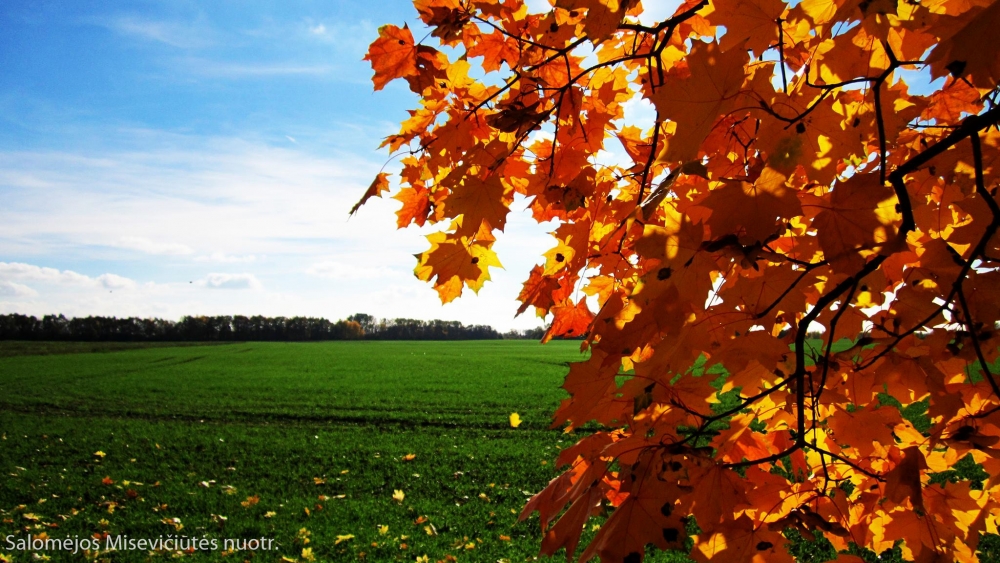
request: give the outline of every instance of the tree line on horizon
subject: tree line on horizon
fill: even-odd
[[[41,318],[13,313],[0,316],[0,340],[69,341],[298,341],[359,340],[458,340],[541,339],[545,331],[542,327],[525,330],[512,330],[502,334],[489,325],[465,325],[457,321],[406,319],[379,319],[367,314],[358,314],[336,321],[316,317],[214,316],[184,316],[178,321],[155,318],[124,318],[95,316],[68,318],[63,315],[46,315]]]

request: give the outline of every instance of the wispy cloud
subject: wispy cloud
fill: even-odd
[[[198,49],[214,45],[214,34],[209,26],[200,21],[192,23],[149,19],[131,15],[120,15],[111,17],[94,19],[93,22],[119,34],[164,44],[183,49]]]
[[[164,242],[155,242],[143,237],[128,236],[119,238],[115,245],[117,247],[135,250],[145,253],[155,255],[180,256],[193,254],[194,250],[190,247],[184,244]]]
[[[332,74],[338,68],[329,64],[305,64],[293,61],[287,62],[261,63],[242,63],[212,60],[200,58],[192,58],[179,61],[189,71],[200,76],[218,78],[263,78],[287,76],[323,76]]]
[[[321,278],[336,280],[352,280],[375,279],[385,278],[391,276],[396,276],[398,273],[390,268],[382,267],[373,267],[334,261],[324,261],[313,264],[306,271],[307,274]]]
[[[319,21],[308,18],[290,28],[272,30],[277,35],[294,39],[304,40],[312,44],[317,43],[335,48],[340,53],[354,57],[361,55],[366,52],[370,43],[377,35],[377,25],[366,20],[350,22],[333,20]]]
[[[245,255],[231,255],[221,252],[214,252],[213,254],[198,256],[193,259],[197,262],[233,263],[251,263],[257,261],[257,256],[253,254]]]

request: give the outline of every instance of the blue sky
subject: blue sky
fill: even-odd
[[[395,231],[395,200],[373,200],[348,221],[347,212],[389,156],[376,150],[381,138],[395,131],[416,98],[400,83],[372,93],[370,65],[361,60],[380,23],[410,24],[419,38],[421,26],[409,1],[192,2],[181,0],[129,2],[75,0],[0,2],[0,271],[0,313],[179,317],[188,314],[251,314],[343,317],[360,311],[382,317],[440,318],[491,324],[500,329],[536,327],[542,321],[528,314],[514,320],[515,298],[529,269],[552,244],[551,225],[533,225],[527,212],[516,212],[496,247],[504,266],[484,289],[443,307],[431,287],[413,278],[414,254],[427,246],[418,229]]]

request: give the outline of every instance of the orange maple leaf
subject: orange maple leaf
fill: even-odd
[[[722,53],[717,43],[705,43],[697,42],[687,58],[686,76],[681,76],[679,70],[664,84],[648,95],[661,116],[677,123],[676,133],[668,140],[660,160],[672,162],[685,162],[696,158],[700,147],[717,120],[735,106],[738,94],[744,81],[743,68],[747,61],[747,53],[743,50],[734,48]]]
[[[594,318],[587,305],[585,300],[581,298],[575,306],[570,302],[564,305],[557,306],[552,309],[554,317],[551,325],[543,339],[543,343],[557,337],[580,337],[586,334]]]
[[[521,517],[539,511],[544,555],[564,549],[572,559],[592,515],[603,506],[612,513],[582,554],[617,562],[641,562],[648,546],[677,547],[684,539],[676,514],[692,515],[702,530],[693,540],[692,559],[763,563],[791,560],[786,527],[845,551],[851,542],[880,553],[902,540],[904,553],[919,562],[973,560],[988,517],[1000,503],[1000,479],[988,479],[974,495],[967,485],[929,483],[969,454],[990,474],[1000,474],[1000,379],[996,328],[1000,322],[1000,206],[996,192],[1000,170],[1000,109],[995,104],[1000,62],[991,34],[1000,24],[1000,3],[992,0],[801,0],[686,0],[658,22],[637,2],[618,0],[555,0],[550,10],[534,11],[519,1],[416,0],[416,7],[436,46],[414,44],[407,28],[384,27],[369,51],[377,88],[401,76],[421,100],[383,146],[412,151],[401,161],[398,226],[453,223],[431,236],[414,272],[447,302],[488,281],[496,233],[510,229],[509,211],[522,197],[536,222],[554,222],[554,242],[520,289],[518,315],[532,307],[552,321],[543,339],[581,336],[590,359],[570,365],[553,423],[568,432],[591,421],[604,427],[559,455],[567,470],[527,504]],[[925,403],[928,426],[919,430],[900,413]],[[378,180],[362,200],[385,192]],[[600,304],[593,314],[579,291]]]
[[[375,72],[372,79],[376,90],[381,90],[389,82],[397,78],[412,76],[417,73],[417,52],[412,35],[406,24],[401,28],[390,24],[379,27],[379,38],[373,42],[363,60],[370,61]]]
[[[353,215],[360,207],[372,197],[380,197],[382,193],[389,190],[388,173],[379,173],[358,202],[350,210],[349,215]]]

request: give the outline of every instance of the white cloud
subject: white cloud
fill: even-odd
[[[294,40],[304,40],[309,43],[326,45],[335,48],[341,57],[356,57],[367,52],[369,45],[373,38],[377,36],[377,26],[368,21],[333,20],[324,22],[315,21],[309,17],[296,24],[294,28],[273,29],[266,35],[283,41]]]
[[[18,280],[60,286],[72,286],[93,288],[97,287],[111,290],[118,289],[128,289],[136,287],[136,282],[128,278],[116,274],[106,273],[94,278],[69,270],[62,270],[23,263],[12,263],[0,262],[0,282],[30,290],[22,293],[26,295],[35,290],[23,285],[10,282],[10,280]]]
[[[194,250],[190,247],[183,244],[175,243],[155,242],[147,238],[130,236],[118,238],[114,246],[134,250],[149,254],[156,255],[179,256],[193,254]]]
[[[552,10],[552,4],[547,0],[526,0],[525,3],[528,9],[528,13],[546,13]]]
[[[644,11],[638,19],[641,24],[653,26],[668,18],[683,4],[683,0],[648,0],[643,3]],[[548,0],[524,0],[529,13],[548,13],[552,8],[552,3]]]
[[[58,269],[14,262],[12,263],[0,262],[0,279],[26,281],[66,285],[93,285],[98,282],[92,278],[76,272],[68,270],[59,271]]]
[[[213,289],[261,289],[261,284],[257,278],[252,274],[246,273],[233,274],[223,273],[209,273],[205,279],[198,282],[202,286]]]
[[[633,125],[638,127],[644,131],[650,129],[655,121],[656,115],[656,109],[648,99],[644,98],[640,95],[636,94],[622,104],[624,115],[624,121],[625,125]]]
[[[644,11],[642,15],[638,18],[640,22],[645,25],[655,25],[665,20],[675,13],[677,9],[683,4],[683,0],[658,0],[654,2],[648,1],[643,3]]]
[[[324,261],[313,264],[305,272],[316,277],[334,280],[350,280],[373,279],[384,278],[397,275],[395,271],[390,268],[382,267],[372,267],[355,264],[331,261]]]
[[[8,281],[0,281],[0,296],[7,297],[34,297],[38,296],[38,292],[30,287],[22,284]]]
[[[235,263],[249,263],[257,261],[257,256],[253,254],[245,255],[229,255],[222,252],[215,252],[211,254],[196,257],[193,259],[197,262]]]
[[[130,279],[114,274],[107,273],[109,274],[103,274],[97,277],[96,280],[101,286],[107,289],[112,290],[132,289],[136,287],[136,282]]]
[[[534,327],[543,322],[527,314],[513,320],[521,284],[542,253],[554,245],[552,224],[535,225],[523,197],[517,196],[506,228],[494,247],[506,269],[491,269],[492,281],[476,295],[467,290],[462,298],[443,307],[434,289],[412,276],[414,254],[428,248],[424,235],[435,227],[395,229],[397,202],[389,197],[371,199],[352,219],[347,214],[382,165],[360,154],[328,153],[318,157],[294,145],[271,146],[234,138],[209,138],[133,130],[129,151],[0,152],[0,252],[10,263],[0,263],[0,280],[32,286],[40,296],[0,297],[0,311],[33,314],[152,316],[175,319],[185,315],[243,314],[321,316],[336,320],[361,311],[380,317],[441,318],[472,324],[490,324],[499,329]],[[141,254],[107,242],[140,235],[150,243],[212,250],[177,256]],[[108,277],[89,277],[72,270],[88,263],[88,271],[109,269],[134,285]],[[254,272],[220,273],[212,264],[252,264]],[[351,130],[358,146],[378,146],[378,137]],[[222,288],[250,288],[256,291],[215,291]],[[59,270],[30,264],[66,265]]]

